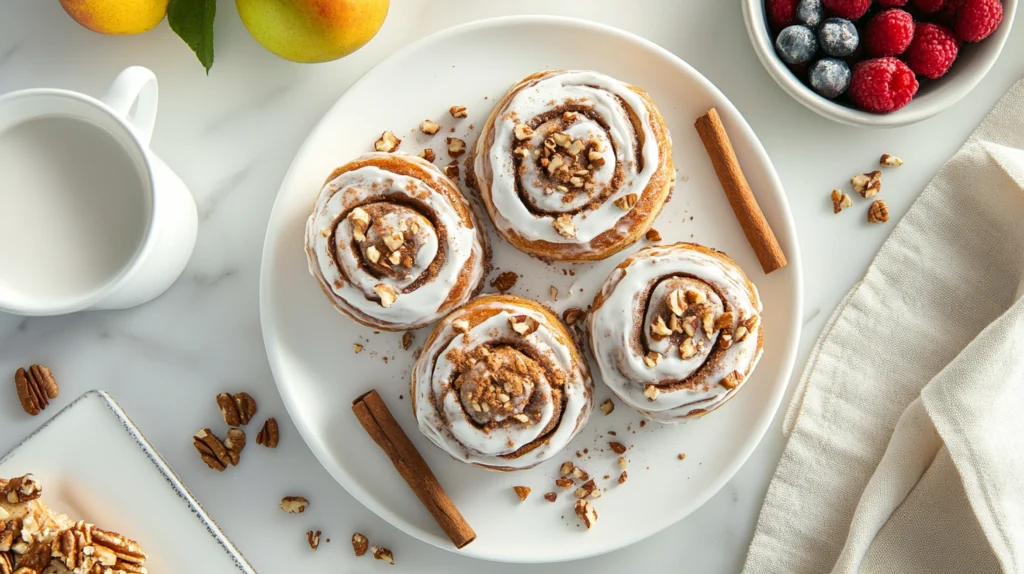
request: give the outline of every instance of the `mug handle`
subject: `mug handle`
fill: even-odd
[[[155,123],[158,101],[158,85],[156,77],[152,71],[147,68],[139,66],[133,66],[125,69],[116,77],[103,98],[104,103],[113,109],[115,113],[129,122],[134,128],[144,145],[148,145],[151,139]]]

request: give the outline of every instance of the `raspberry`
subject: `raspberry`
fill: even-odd
[[[946,1],[941,10],[934,15],[934,21],[950,28],[954,27],[959,8],[963,5],[964,0],[946,0]]]
[[[865,47],[869,53],[875,56],[893,56],[903,53],[910,44],[914,34],[914,24],[912,16],[905,10],[895,9],[889,9],[874,16],[867,25],[865,33]]]
[[[913,40],[905,55],[907,63],[913,72],[931,79],[939,78],[946,73],[956,58],[958,53],[959,42],[952,31],[940,25],[929,23],[918,23],[916,29]]]
[[[986,38],[994,32],[1002,21],[1003,13],[1003,8],[1000,0],[965,0],[958,11],[955,26],[956,33],[959,38],[968,42],[977,42]]]
[[[898,110],[910,102],[917,91],[919,85],[912,70],[903,62],[892,56],[862,61],[854,68],[848,93],[854,103],[864,110],[875,113],[886,113]]]
[[[796,23],[796,10],[797,0],[767,0],[767,9],[769,22],[775,29],[780,30]]]
[[[875,4],[883,8],[897,7],[901,7],[907,4],[908,0],[876,0]]]
[[[927,14],[935,13],[943,7],[945,0],[913,0],[914,5],[923,12]]]
[[[836,16],[851,20],[856,20],[863,16],[871,6],[871,0],[822,0],[826,9]]]

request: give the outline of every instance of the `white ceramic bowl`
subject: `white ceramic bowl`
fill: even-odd
[[[755,52],[768,72],[785,91],[809,109],[825,117],[847,125],[877,127],[895,127],[911,124],[928,118],[943,111],[957,102],[975,87],[995,63],[1011,30],[1018,2],[1014,0],[1003,0],[1004,18],[999,28],[988,38],[976,44],[963,44],[959,57],[947,74],[938,80],[922,80],[920,90],[912,101],[900,110],[887,114],[876,114],[863,111],[827,99],[817,94],[792,73],[776,54],[765,11],[765,0],[742,0],[744,19]]]

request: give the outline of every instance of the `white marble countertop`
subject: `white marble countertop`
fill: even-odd
[[[457,23],[504,14],[544,13],[577,16],[618,26],[660,43],[696,67],[733,101],[761,139],[785,184],[798,230],[805,269],[805,329],[794,379],[832,308],[861,275],[894,224],[870,226],[860,217],[833,217],[827,193],[854,174],[870,170],[883,151],[904,158],[905,166],[886,175],[886,198],[895,221],[1001,95],[1024,74],[1024,33],[1018,25],[997,63],[978,88],[950,110],[914,126],[887,131],[848,128],[819,117],[799,105],[774,84],[753,53],[742,22],[739,3],[710,0],[624,2],[620,0],[524,0],[514,3],[467,0],[392,0],[391,14],[381,33],[366,48],[339,62],[309,66],[285,62],[265,51],[247,34],[230,0],[219,2],[215,66],[208,78],[187,47],[163,24],[146,35],[118,38],[92,34],[68,19],[56,1],[6,0],[0,11],[0,92],[40,86],[63,87],[100,96],[119,69],[138,63],[153,69],[160,80],[161,105],[152,148],[191,186],[199,205],[200,229],[194,256],[181,279],[162,298],[135,310],[32,319],[0,315],[0,374],[34,362],[52,365],[61,383],[61,397],[41,417],[26,417],[11,391],[0,399],[0,452],[6,451],[76,396],[93,387],[110,391],[259,572],[335,571],[448,573],[484,568],[487,572],[565,572],[565,566],[519,566],[482,563],[422,544],[377,518],[338,486],[308,450],[285,413],[267,365],[259,327],[258,274],[265,227],[278,186],[301,141],[330,105],[364,71],[410,40]],[[777,419],[764,440],[733,480],[696,513],[662,533],[622,551],[573,564],[573,571],[620,572],[683,564],[688,571],[735,572],[741,567],[763,497],[784,444]],[[276,415],[281,423],[281,445],[273,457],[250,457],[233,473],[215,474],[202,463],[192,447],[191,432],[220,420],[212,395],[220,391],[246,389],[258,399],[261,414]],[[397,565],[353,558],[348,540],[355,529],[395,551]],[[302,492],[314,502],[299,523],[276,508],[281,495]],[[334,541],[311,553],[303,535],[309,526]]]

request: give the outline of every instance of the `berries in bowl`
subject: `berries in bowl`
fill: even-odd
[[[1006,40],[1016,10],[1017,0],[743,0],[744,16],[755,51],[770,74],[783,89],[806,106],[824,116],[851,125],[892,127],[916,122],[943,111],[968,93],[990,69]]]

